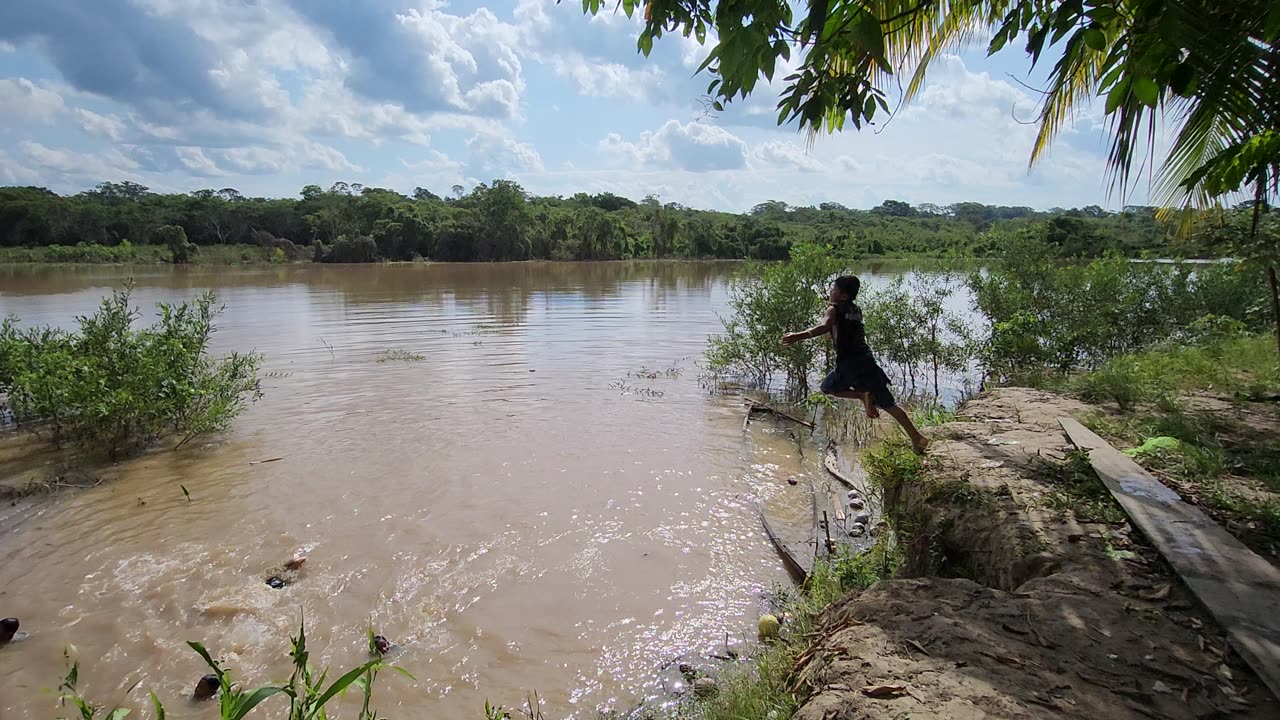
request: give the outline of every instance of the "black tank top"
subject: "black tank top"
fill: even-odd
[[[862,310],[854,302],[843,302],[834,306],[836,311],[836,319],[834,333],[834,344],[836,349],[837,363],[842,363],[870,351],[866,341]]]

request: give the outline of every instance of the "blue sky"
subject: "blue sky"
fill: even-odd
[[[700,99],[709,78],[692,76],[706,49],[678,36],[663,37],[647,60],[634,51],[638,23],[617,13],[585,18],[577,0],[501,0],[483,3],[398,0],[43,0],[0,3],[0,183],[42,185],[60,192],[78,192],[104,180],[132,180],[163,192],[232,187],[251,195],[295,196],[303,185],[347,181],[411,192],[418,185],[440,193],[496,178],[514,178],[537,195],[608,191],[637,198],[650,194],[689,206],[739,211],[768,199],[808,205],[828,201],[869,208],[888,198],[942,204],[966,200],[1041,208],[1121,204],[1108,196],[1103,170],[1106,148],[1100,112],[1089,108],[1057,139],[1049,158],[1027,173],[1037,95],[1012,78],[1026,79],[1027,61],[1018,49],[987,59],[981,49],[936,60],[924,93],[883,127],[823,137],[810,149],[795,128],[775,126],[776,83],[722,114],[709,115]],[[1146,201],[1144,188],[1127,201]]]

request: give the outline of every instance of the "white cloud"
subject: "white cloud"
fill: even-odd
[[[66,110],[62,96],[44,86],[36,84],[25,78],[0,78],[0,113],[14,116],[20,120],[50,124]]]
[[[788,167],[807,172],[817,172],[824,169],[824,165],[818,159],[801,147],[793,143],[781,141],[771,141],[762,144],[755,150],[755,157],[766,165]]]
[[[329,146],[309,141],[302,146],[302,155],[309,165],[334,171],[359,173],[363,172],[363,168],[350,162],[341,152]]]
[[[23,141],[18,144],[18,148],[29,162],[43,169],[51,171],[58,175],[89,179],[93,184],[106,179],[132,179],[136,177],[132,172],[140,167],[137,162],[115,149],[108,150],[102,153],[82,153],[61,149],[50,148],[40,143],[31,141]]]
[[[119,141],[123,136],[125,129],[125,124],[120,118],[113,114],[107,115],[102,115],[84,108],[74,108],[73,113],[79,126],[88,134],[105,138],[114,141]]]
[[[531,171],[539,171],[543,169],[542,159],[537,151],[530,145],[519,142],[508,136],[490,132],[481,132],[466,141],[466,146],[476,164],[483,170],[516,172]]]
[[[226,175],[215,163],[206,156],[201,148],[189,146],[180,146],[175,148],[175,153],[179,161],[185,169],[197,176],[210,177]]]
[[[745,168],[747,155],[745,142],[723,128],[706,123],[692,122],[683,124],[676,120],[670,120],[657,131],[642,133],[637,141],[631,143],[615,133],[611,133],[599,144],[600,150],[645,164],[699,172]]]
[[[551,66],[557,74],[572,81],[577,87],[579,93],[591,97],[609,97],[624,98],[636,101],[656,101],[664,94],[666,75],[661,69],[651,66],[640,69],[634,69],[618,63],[593,63],[578,55],[557,55],[551,59]]]
[[[257,147],[241,147],[221,151],[218,156],[224,166],[233,171],[248,174],[270,174],[281,173],[289,167],[286,156],[279,151],[267,148]]]

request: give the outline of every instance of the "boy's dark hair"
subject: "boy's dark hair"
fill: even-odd
[[[856,299],[860,288],[860,281],[858,277],[850,275],[838,276],[834,281],[833,284],[848,296],[850,300]]]

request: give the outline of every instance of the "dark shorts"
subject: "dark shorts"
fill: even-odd
[[[896,402],[890,390],[888,378],[872,357],[866,356],[850,361],[839,363],[834,371],[828,374],[821,384],[820,389],[825,395],[843,391],[862,392],[870,393],[874,406],[884,409],[890,409],[896,406]]]

